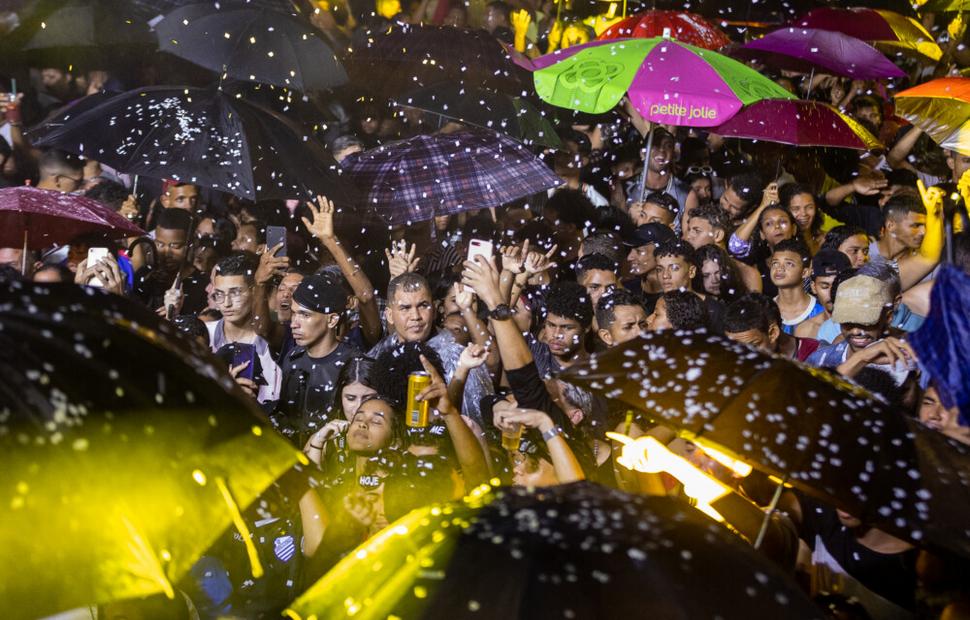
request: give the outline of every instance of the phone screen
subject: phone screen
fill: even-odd
[[[266,232],[266,245],[267,249],[272,248],[281,243],[283,244],[280,250],[276,252],[275,256],[279,257],[283,257],[287,256],[286,237],[286,230],[284,227],[276,226],[268,226]]]

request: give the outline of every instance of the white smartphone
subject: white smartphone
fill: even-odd
[[[88,250],[86,266],[91,267],[108,256],[109,252],[108,248],[102,247],[92,247]],[[88,282],[88,286],[97,287],[102,287],[105,285],[99,278],[95,277]]]
[[[475,239],[471,239],[469,243],[468,256],[468,261],[475,262],[475,256],[481,256],[488,260],[493,256],[493,244],[489,241]]]

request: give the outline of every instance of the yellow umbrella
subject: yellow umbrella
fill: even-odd
[[[869,42],[886,52],[915,53],[937,61],[942,57],[942,50],[930,34],[919,22],[912,18],[892,11],[863,8],[840,8],[824,7],[810,11],[794,25],[798,27],[835,31]]]
[[[0,543],[6,559],[0,572],[0,616],[7,618],[44,616],[71,608],[160,593],[174,596],[173,586],[225,529],[233,524],[246,531],[239,512],[296,462],[299,454],[275,433],[241,412],[158,411],[130,415],[90,417],[80,429],[55,433],[22,431],[0,438],[4,475],[0,501],[5,508]],[[253,548],[249,551],[255,576],[262,572]]]

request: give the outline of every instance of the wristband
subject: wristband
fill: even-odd
[[[542,439],[546,442],[550,441],[556,437],[563,434],[563,430],[560,426],[555,426],[542,434]]]
[[[318,450],[322,450],[324,446],[322,445],[318,446],[311,444],[309,444],[310,448]]]

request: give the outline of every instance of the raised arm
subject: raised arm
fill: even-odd
[[[462,474],[468,488],[478,485],[488,479],[488,468],[480,445],[474,434],[464,421],[449,397],[449,389],[443,378],[424,356],[420,357],[424,369],[431,375],[431,384],[416,396],[418,400],[427,401],[441,414],[454,447],[461,468]]]
[[[335,233],[333,222],[335,208],[333,202],[322,196],[318,196],[316,207],[312,202],[307,203],[311,213],[312,221],[304,217],[302,220],[304,225],[311,234],[321,242],[334,258],[342,274],[349,284],[358,300],[362,332],[367,343],[373,344],[380,340],[382,328],[373,286],[369,279],[360,267],[344,248]]]

